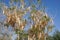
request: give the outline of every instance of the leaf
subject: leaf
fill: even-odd
[[[39,4],[41,0],[37,0],[38,2]]]
[[[10,8],[9,9],[9,10],[13,10],[17,7],[14,6]]]
[[[19,2],[19,0],[14,0],[14,2]]]
[[[19,2],[19,0],[10,0],[11,4],[13,2]]]
[[[51,32],[54,26],[55,25],[49,25],[48,28],[47,28],[49,32]]]

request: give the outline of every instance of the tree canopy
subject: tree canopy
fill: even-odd
[[[11,0],[9,1],[9,5],[5,5],[5,3],[3,3],[4,5],[1,6],[1,8],[3,12],[3,15],[5,15],[6,16],[6,20],[4,20],[4,25],[7,26],[7,29],[9,26],[12,27],[16,34],[17,34],[17,37],[16,38],[17,38],[17,40],[25,40],[27,38],[28,40],[46,40],[47,37],[48,37],[48,33],[51,32],[52,29],[54,24],[53,24],[53,19],[49,17],[46,12],[44,12],[43,8],[42,10],[41,9],[37,9],[38,6],[37,6],[37,4],[40,6],[41,2],[40,0],[36,0],[37,1],[37,4],[34,3],[34,0],[28,0],[29,1],[28,3],[30,3],[30,5],[28,7],[25,1],[25,0]],[[29,27],[29,29],[27,27],[28,31],[26,32],[26,30],[23,29],[29,24],[30,26],[28,26]],[[29,16],[25,14],[31,14]],[[29,17],[26,19],[27,16]],[[24,16],[25,16],[25,19]],[[28,20],[28,19],[30,19]],[[29,20],[31,20],[29,21]],[[25,15],[26,15],[26,16]],[[31,22],[32,21],[32,22]],[[11,40],[11,39],[10,40]]]

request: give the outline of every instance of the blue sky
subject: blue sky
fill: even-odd
[[[60,0],[42,0],[42,4],[46,7],[45,12],[46,10],[47,14],[53,18],[55,27],[56,30],[60,30],[60,26],[59,28],[60,24]],[[7,6],[8,4],[8,0],[4,0],[4,1],[6,4]],[[27,7],[29,5],[27,0],[26,0],[27,4]],[[34,0],[35,2],[37,1],[35,0]],[[1,1],[3,0],[0,0]]]
[[[55,28],[55,29],[60,31],[60,0],[42,0],[43,3],[46,7],[46,11],[49,15],[53,17]]]

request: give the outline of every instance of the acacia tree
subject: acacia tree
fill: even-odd
[[[44,12],[44,11],[38,10],[36,9],[38,6],[36,4],[33,3],[33,0],[29,0],[30,6],[28,7],[27,8],[25,7],[27,5],[25,4],[24,0],[10,0],[10,2],[9,2],[9,7],[5,5],[3,7],[2,9],[3,9],[3,12],[6,17],[6,20],[5,20],[5,25],[11,25],[17,33],[18,34],[18,39],[17,40],[23,40],[20,38],[21,36],[20,34],[23,34],[23,31],[27,23],[27,20],[22,17],[26,14],[26,12],[30,12],[28,14],[30,13],[30,19],[31,19],[31,21],[33,21],[33,24],[32,23],[30,29],[28,30],[28,40],[45,40],[48,34],[48,33],[52,28],[53,25],[52,25],[53,22],[52,21],[52,19],[47,15],[47,13]],[[37,0],[39,2],[37,4],[40,5],[40,0]],[[46,32],[47,29],[47,32]],[[15,4],[15,3],[17,3]],[[19,6],[19,5],[21,5]],[[36,7],[37,6],[37,7]],[[51,25],[50,25],[51,24]]]

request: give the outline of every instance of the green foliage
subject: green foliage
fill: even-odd
[[[19,2],[19,0],[10,0],[11,4],[13,2]]]
[[[54,35],[52,36],[49,35],[47,38],[47,40],[60,40],[60,31],[56,31],[52,34]]]
[[[37,0],[39,4],[41,1],[41,0]]]
[[[60,32],[58,31],[57,30],[53,36],[53,39],[56,40],[60,40]]]

